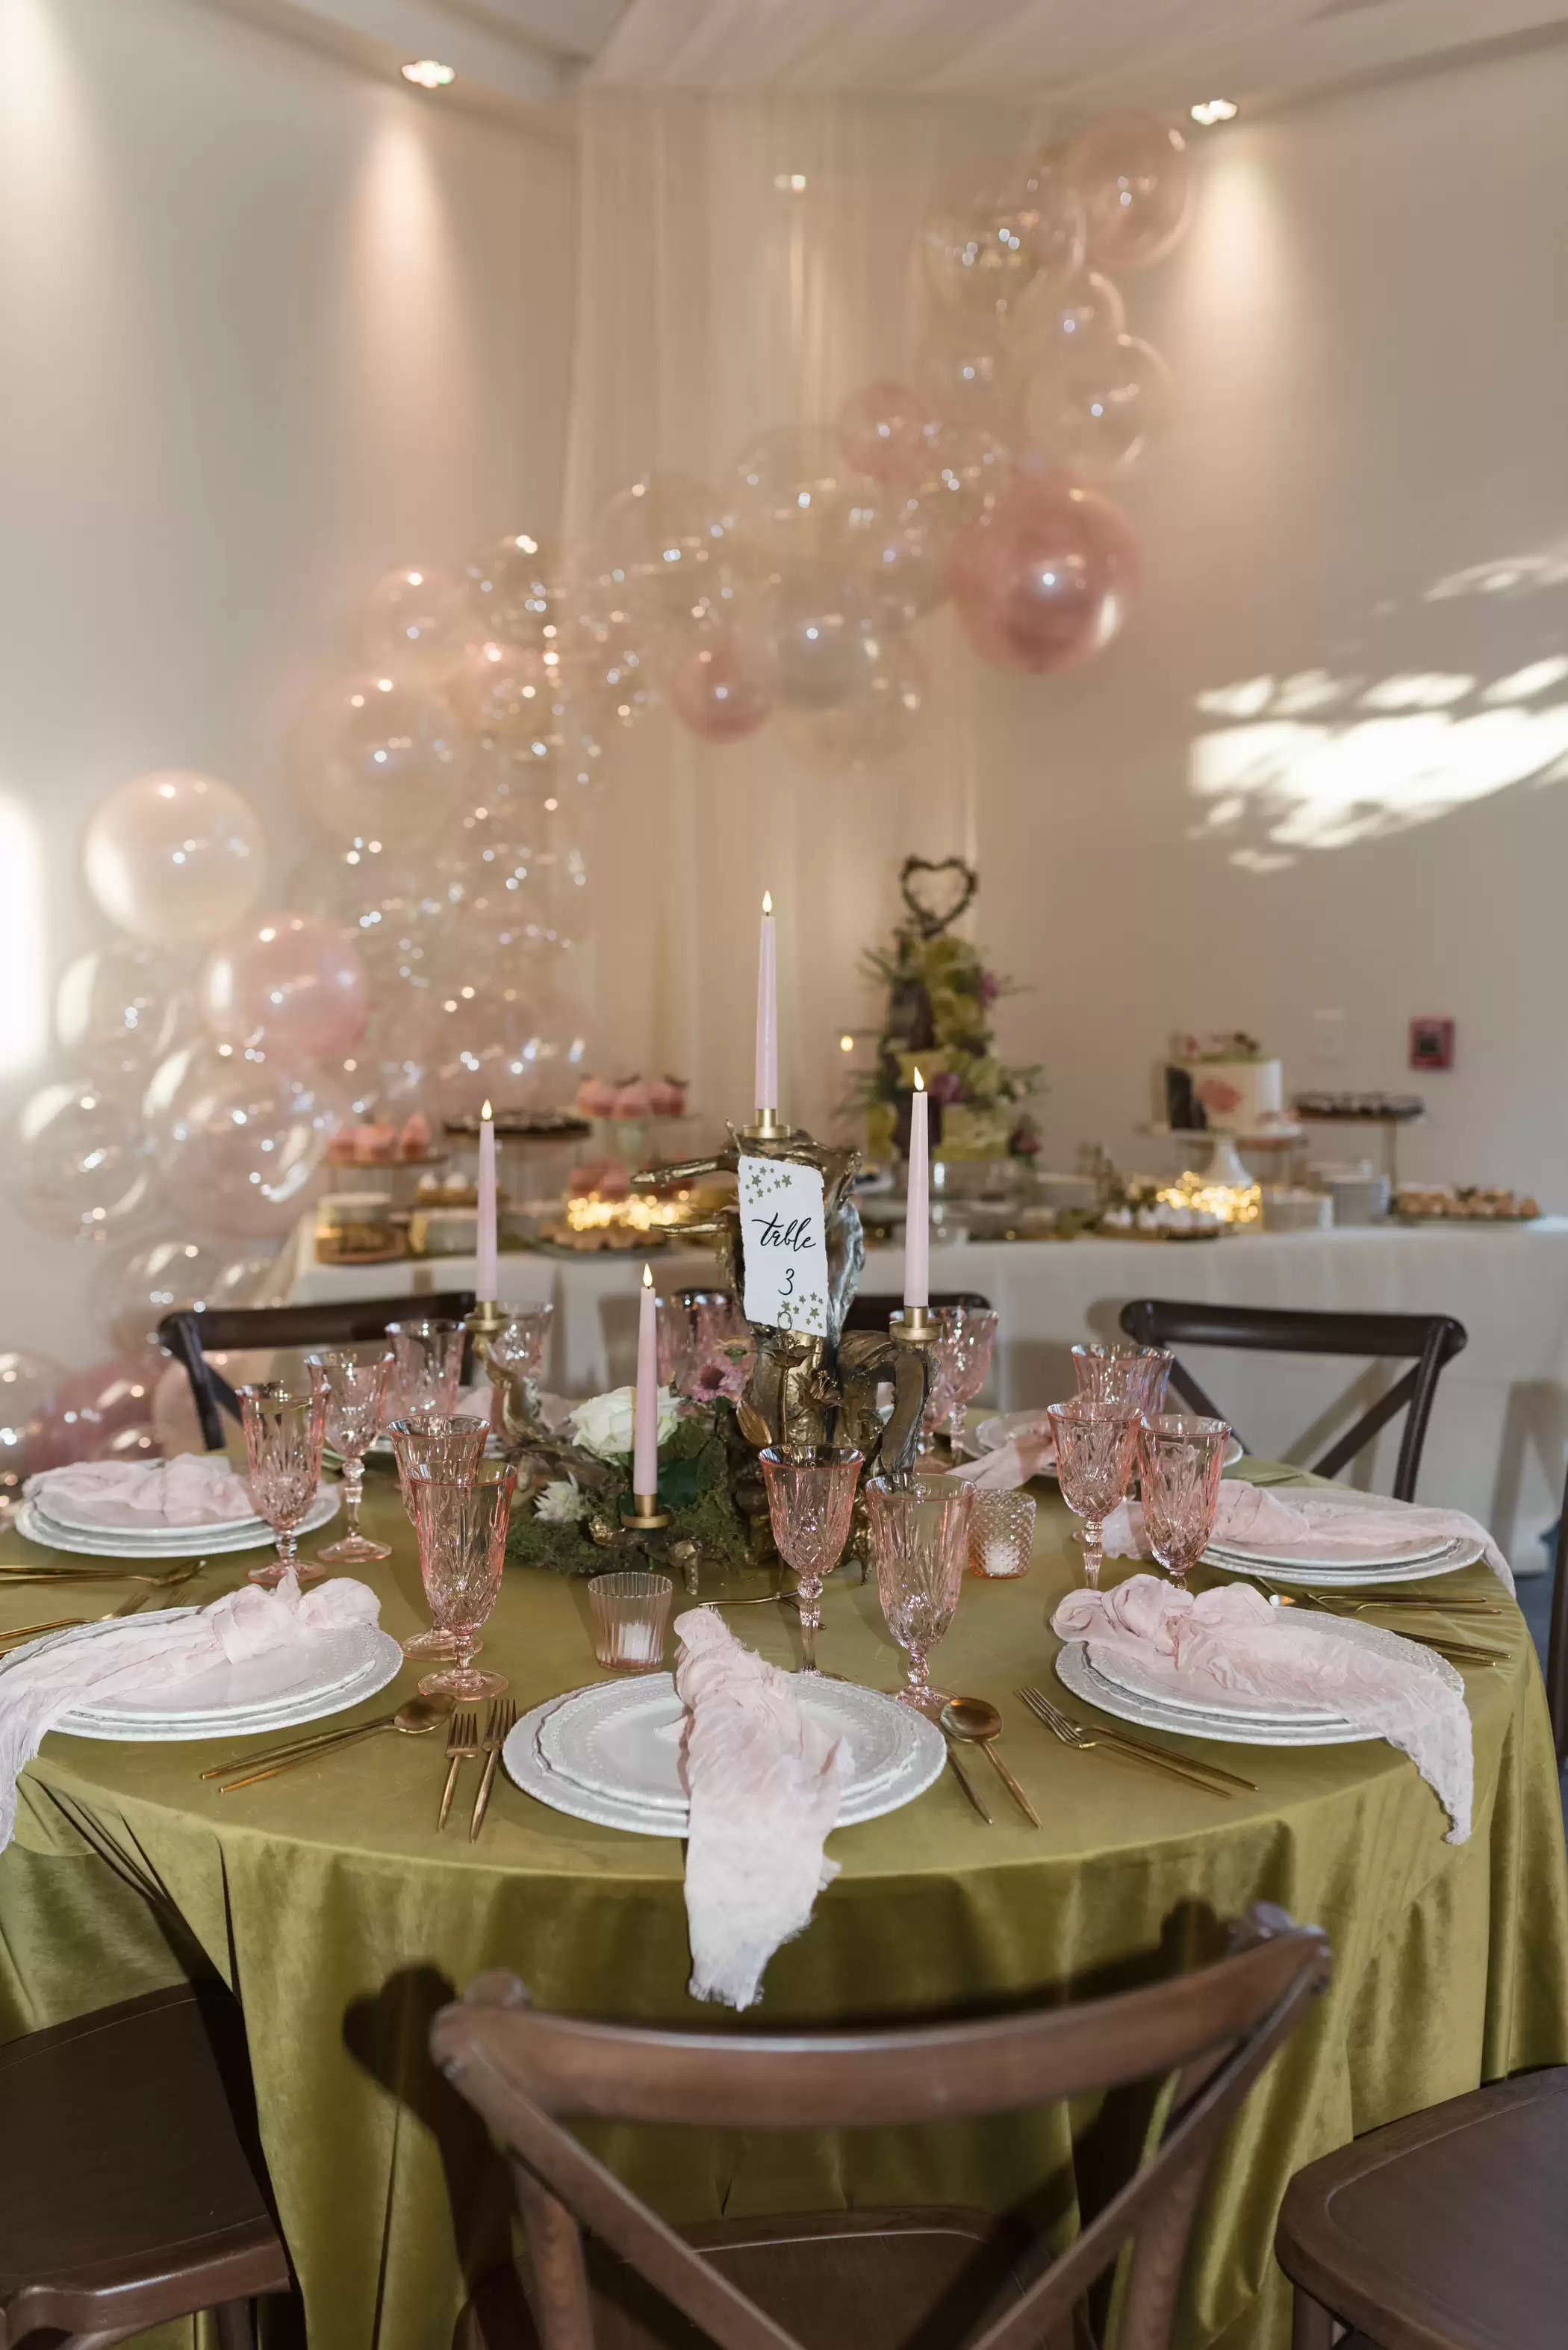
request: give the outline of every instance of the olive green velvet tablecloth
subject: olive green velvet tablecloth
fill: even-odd
[[[1051,1608],[1082,1567],[1060,1499],[1044,1487],[1033,1571],[1013,1584],[968,1580],[936,1677],[1002,1708],[1008,1756],[1044,1824],[1031,1830],[977,1754],[995,1825],[980,1824],[949,1773],[914,1805],[829,1839],[841,1870],[802,1937],[774,1958],[753,2026],[929,2018],[1107,1991],[1213,1952],[1218,1924],[1262,1898],[1329,1931],[1334,1986],[1274,2061],[1223,2147],[1195,2232],[1178,2335],[1184,2350],[1286,2350],[1290,2302],[1270,2251],[1277,2206],[1291,2173],[1355,2133],[1522,2067],[1568,2060],[1568,1887],[1556,1771],[1536,1658],[1516,1611],[1498,1619],[1508,1662],[1467,1675],[1477,1757],[1474,1835],[1450,1846],[1441,1808],[1407,1760],[1381,1742],[1320,1750],[1208,1749],[1258,1783],[1259,1794],[1222,1801],[1106,1754],[1062,1747],[1016,1701],[1019,1682],[1052,1679]],[[17,1840],[0,1863],[0,2033],[27,2030],[203,1968],[217,1970],[243,2002],[270,2178],[306,2307],[311,2350],[441,2350],[472,2284],[508,2258],[508,2186],[478,2124],[428,2064],[430,2016],[483,1969],[514,1969],[543,2006],[640,2022],[732,2029],[737,2019],[690,2001],[680,1844],[597,1828],[542,1808],[499,1776],[483,1839],[466,1840],[472,1765],[444,1836],[434,1831],[444,1760],[438,1741],[383,1736],[228,1796],[197,1775],[234,1744],[116,1745],[52,1735],[22,1782]],[[815,2137],[604,2131],[595,2145],[671,2219],[891,2202],[1030,2203],[1066,2232],[1112,2157],[1104,2110],[920,2131]],[[484,1650],[524,1707],[595,1678],[583,1586],[509,1568]],[[826,1667],[874,1686],[895,1687],[900,1668],[869,1588],[831,1586],[820,1649]],[[374,1479],[366,1523],[396,1547],[389,1565],[366,1570],[395,1634],[422,1621],[414,1550],[393,1490]],[[764,1607],[729,1618],[766,1656],[794,1661],[793,1619]],[[94,1606],[28,1586],[0,1593],[0,1626]],[[213,1598],[244,1572],[231,1558],[188,1590]],[[1497,1591],[1479,1565],[1445,1587]],[[10,1533],[0,1557],[40,1556]],[[411,1669],[366,1714],[411,1689]]]

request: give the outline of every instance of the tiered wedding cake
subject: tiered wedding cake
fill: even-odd
[[[1257,1136],[1290,1123],[1284,1107],[1282,1061],[1263,1055],[1257,1041],[1240,1032],[1200,1036],[1179,1035],[1171,1037],[1171,1056],[1164,1067],[1165,1113],[1170,1128]]]

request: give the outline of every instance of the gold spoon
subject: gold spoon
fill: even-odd
[[[995,1751],[993,1742],[999,1738],[1003,1725],[999,1711],[988,1701],[973,1697],[958,1697],[949,1700],[941,1709],[940,1720],[942,1730],[961,1742],[980,1743],[1020,1809],[1037,1829],[1041,1825],[1037,1814],[1010,1770]]]
[[[285,1749],[274,1749],[268,1757],[251,1757],[251,1761],[265,1760],[266,1766],[229,1780],[219,1791],[225,1794],[317,1759],[327,1752],[389,1729],[417,1738],[443,1725],[453,1710],[450,1697],[415,1695],[395,1712],[348,1729],[324,1733]],[[203,1780],[223,1776],[229,1772],[244,1768],[239,1762],[214,1767],[199,1774]]]

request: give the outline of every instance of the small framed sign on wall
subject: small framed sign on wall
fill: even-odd
[[[1455,1047],[1455,1021],[1451,1018],[1417,1016],[1409,1022],[1409,1067],[1421,1071],[1446,1071],[1453,1068]]]

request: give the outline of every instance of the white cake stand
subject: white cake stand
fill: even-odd
[[[1239,1156],[1242,1149],[1267,1150],[1291,1147],[1302,1140],[1304,1129],[1298,1124],[1275,1126],[1251,1132],[1208,1128],[1182,1129],[1158,1122],[1141,1129],[1158,1138],[1179,1140],[1196,1149],[1208,1149],[1207,1161],[1191,1169],[1213,1184],[1243,1189],[1258,1180]]]

